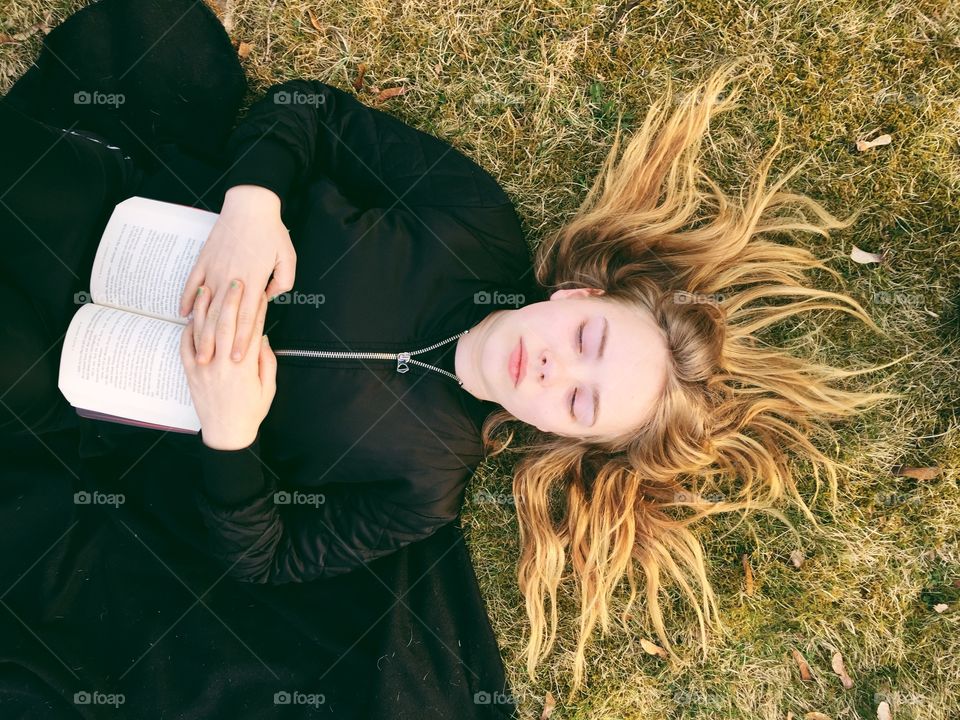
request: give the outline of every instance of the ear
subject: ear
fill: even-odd
[[[554,291],[550,296],[550,300],[561,299],[572,297],[599,296],[604,294],[604,290],[597,288],[576,288],[574,289],[562,289]]]

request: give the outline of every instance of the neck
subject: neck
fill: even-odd
[[[482,365],[481,360],[486,341],[497,319],[505,310],[501,310],[489,314],[457,340],[457,344],[455,356],[455,373],[463,383],[462,388],[478,399],[486,401],[494,401],[492,394],[486,384],[480,369]]]

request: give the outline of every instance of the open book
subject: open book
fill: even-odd
[[[92,269],[89,298],[80,292],[77,302],[84,302],[69,324],[61,356],[58,387],[79,415],[93,419],[194,434],[200,431],[200,421],[194,407],[180,356],[180,338],[189,318],[179,317],[179,303],[186,279],[218,217],[216,213],[141,197],[131,197],[116,206],[102,235]]]

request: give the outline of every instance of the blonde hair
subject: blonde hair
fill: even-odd
[[[772,513],[796,530],[772,504],[784,496],[794,499],[815,527],[817,521],[797,491],[785,451],[798,450],[810,460],[818,494],[824,469],[835,507],[838,469],[848,467],[824,455],[808,440],[817,432],[834,432],[827,421],[844,418],[895,394],[844,390],[829,383],[889,366],[847,371],[820,364],[759,343],[756,332],[804,311],[833,310],[849,313],[886,337],[856,301],[845,295],[803,285],[804,271],[816,268],[840,277],[805,249],[760,239],[760,235],[797,230],[827,235],[829,229],[849,227],[860,212],[842,222],[809,197],[779,190],[803,162],[767,190],[766,179],[781,137],[760,164],[755,190],[742,206],[735,206],[697,164],[698,149],[711,116],[735,107],[741,88],[720,97],[740,61],[723,64],[667,117],[673,102],[670,82],[616,163],[620,140],[620,120],[611,149],[598,176],[572,220],[544,239],[535,252],[536,281],[545,288],[592,287],[603,289],[605,298],[651,313],[664,335],[670,354],[666,385],[648,421],[617,437],[571,439],[524,425],[495,440],[494,432],[516,417],[501,408],[486,418],[482,432],[485,451],[494,456],[509,448],[520,430],[530,441],[513,449],[521,454],[513,479],[521,545],[518,578],[531,628],[526,652],[529,677],[554,645],[557,629],[557,591],[569,559],[580,598],[579,632],[573,662],[572,697],[583,683],[586,644],[598,622],[608,632],[612,595],[625,576],[631,592],[620,618],[624,630],[637,593],[636,564],[644,571],[648,615],[663,648],[674,658],[658,600],[662,573],[677,583],[696,611],[704,655],[707,651],[707,624],[723,632],[700,541],[688,526],[713,513],[756,510]],[[814,213],[818,223],[799,215],[780,216],[770,211],[793,204]],[[702,204],[713,210],[708,217],[695,217]],[[693,510],[681,519],[666,511]],[[549,598],[549,629],[544,605]]]

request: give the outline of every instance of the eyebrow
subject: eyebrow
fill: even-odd
[[[592,422],[587,427],[592,427],[596,424],[599,413],[600,405],[600,401],[599,390],[595,384],[593,387],[593,396],[594,410]],[[598,360],[603,358],[604,351],[608,336],[608,330],[609,322],[604,315],[604,326],[598,353]]]

